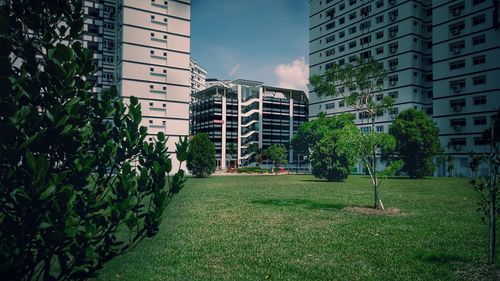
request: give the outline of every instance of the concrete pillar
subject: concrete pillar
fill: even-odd
[[[293,161],[293,149],[291,149],[291,143],[293,136],[293,102],[292,93],[290,93],[289,106],[289,121],[290,119],[289,128],[289,142],[290,146],[289,153],[289,163],[292,163]]]
[[[238,119],[237,126],[237,161],[238,165],[240,163],[241,153],[241,129],[242,119],[241,114],[242,110],[241,106],[242,94],[242,87],[241,85],[237,85],[237,121]]]
[[[259,88],[259,117],[258,126],[259,130],[258,135],[258,147],[261,148],[262,148],[263,142],[263,103],[264,91],[264,87],[262,86],[260,87]]]
[[[224,170],[225,168],[226,170],[226,136],[227,116],[227,108],[226,104],[227,104],[226,94],[226,90],[225,89],[222,95],[222,119],[223,123],[222,126],[221,147],[221,151],[220,168]]]

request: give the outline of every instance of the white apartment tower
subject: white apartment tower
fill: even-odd
[[[95,78],[96,82],[95,92],[99,92],[102,88],[117,85],[120,93],[126,102],[132,96],[136,96],[141,104],[143,125],[148,128],[148,140],[153,141],[158,132],[163,132],[169,137],[168,146],[170,152],[174,152],[175,144],[179,137],[188,135],[189,131],[190,69],[190,0],[85,0],[85,24],[84,45],[94,50],[98,71]]]
[[[192,58],[190,59],[191,81],[191,94],[193,94],[200,91],[205,89],[206,87],[206,79],[207,71],[202,67]]]
[[[454,175],[467,175],[467,156],[469,151],[484,151],[486,145],[478,138],[489,122],[489,117],[500,105],[499,80],[492,77],[500,77],[499,63],[494,58],[496,54],[500,55],[500,32],[498,28],[498,0],[418,1],[406,0],[310,0],[310,74],[322,75],[333,63],[342,64],[353,62],[356,57],[372,57],[383,65],[389,74],[383,90],[375,97],[391,96],[395,102],[393,110],[376,117],[376,131],[386,131],[394,118],[400,111],[409,108],[423,110],[436,121],[440,130],[440,139],[445,150],[453,159]],[[311,91],[310,96],[310,117],[314,118],[320,112],[325,112],[329,115],[352,111],[339,99],[320,98]],[[358,114],[355,121],[363,132],[370,130],[366,116]],[[444,175],[446,169],[443,165],[438,174]]]
[[[500,107],[500,46],[499,1],[487,0],[465,0],[454,1],[434,0],[433,5],[433,85],[434,97],[433,104],[434,112],[433,117],[439,128],[441,143],[448,155],[452,156],[453,175],[461,175],[468,176],[470,171],[467,165],[469,152],[488,152],[488,147],[482,137],[482,132],[491,125],[491,117]],[[444,170],[439,172],[444,175]],[[483,169],[482,173],[488,172]]]

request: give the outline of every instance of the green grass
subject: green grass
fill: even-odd
[[[464,178],[437,178],[420,180],[392,179],[385,181],[381,190],[385,206],[399,208],[406,215],[398,216],[372,216],[347,212],[344,207],[371,205],[373,200],[368,177],[350,176],[347,181],[330,183],[316,180],[311,176],[229,176],[198,179],[193,177],[168,208],[160,233],[152,239],[147,239],[135,250],[108,263],[97,280],[492,280],[483,264],[486,257],[486,228],[476,212],[476,197]]]

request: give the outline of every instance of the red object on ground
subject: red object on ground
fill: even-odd
[[[285,171],[283,167],[284,166],[280,166],[280,173],[284,173]]]

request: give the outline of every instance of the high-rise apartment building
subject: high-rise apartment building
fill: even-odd
[[[296,133],[299,125],[307,121],[308,109],[308,99],[303,91],[266,86],[261,82],[238,79],[233,81],[218,81],[210,78],[210,87],[192,95],[191,114],[191,134],[207,133],[215,145],[216,149],[217,166],[222,169],[226,168],[231,160],[241,165],[246,165],[252,162],[252,152],[248,150],[248,146],[253,143],[257,143],[259,148],[265,149],[274,144],[288,146],[294,133]],[[289,162],[293,163],[297,158],[291,149],[289,155]],[[228,148],[232,143],[237,151],[232,156]]]
[[[84,0],[85,20],[83,41],[85,46],[93,50],[98,69],[94,79],[96,83],[94,90],[96,94],[106,87],[116,84],[121,95],[126,103],[131,96],[138,97],[142,110],[142,125],[148,128],[148,141],[153,141],[159,132],[165,133],[169,138],[168,145],[169,151],[174,152],[179,136],[186,136],[189,132],[190,68],[190,0]]]
[[[190,60],[191,80],[191,94],[192,94],[205,89],[206,87],[205,83],[207,72],[204,68],[199,65],[195,60],[191,58]]]
[[[489,116],[500,105],[499,80],[490,77],[499,77],[499,63],[493,57],[500,52],[500,34],[498,28],[498,1],[488,0],[457,1],[367,0],[310,0],[310,75],[321,75],[335,63],[340,65],[354,62],[357,57],[367,58],[372,57],[384,66],[389,73],[383,88],[375,99],[391,96],[395,102],[392,110],[376,117],[376,131],[386,131],[394,118],[400,111],[409,108],[423,110],[436,121],[440,130],[440,140],[447,153],[452,156],[453,174],[468,174],[466,164],[468,151],[484,151],[484,146],[478,135],[489,123]],[[310,117],[314,118],[320,112],[325,112],[329,115],[352,111],[340,99],[320,98],[311,91],[310,96]],[[362,131],[370,131],[365,114],[357,113],[356,122]],[[439,174],[444,174],[445,166],[439,168]]]
[[[433,104],[434,112],[433,117],[439,128],[441,143],[446,152],[452,157],[453,174],[469,176],[470,170],[467,166],[469,152],[485,152],[489,151],[487,144],[482,137],[482,132],[491,125],[491,117],[500,107],[500,2],[491,0],[445,1],[433,1],[433,87],[434,97]],[[482,167],[481,173],[487,173],[487,167]]]

